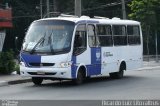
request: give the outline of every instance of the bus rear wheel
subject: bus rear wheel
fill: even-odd
[[[36,77],[32,77],[32,82],[36,85],[41,85],[41,84],[43,80],[43,78]]]
[[[118,72],[110,73],[110,77],[114,79],[119,79],[123,78],[124,74],[124,70],[126,70],[124,65],[122,64],[120,67]]]

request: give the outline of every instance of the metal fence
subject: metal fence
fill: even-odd
[[[144,55],[143,57],[143,61],[153,61],[160,62],[160,55],[155,56],[157,55]]]

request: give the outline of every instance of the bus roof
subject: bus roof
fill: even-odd
[[[40,19],[33,22],[45,20],[62,20],[74,22],[76,24],[82,23],[86,23],[90,24],[91,23],[108,24],[117,25],[115,24],[122,25],[139,25],[140,23],[140,22],[132,20],[123,20],[119,18],[114,17],[114,18],[111,19],[107,18],[100,18],[102,17],[98,18],[91,18],[87,16],[81,16],[80,18],[76,17],[60,17],[46,18]]]

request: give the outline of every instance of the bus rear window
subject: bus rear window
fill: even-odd
[[[140,44],[140,33],[139,26],[132,26],[131,25],[127,26],[128,42],[129,45],[133,45]]]

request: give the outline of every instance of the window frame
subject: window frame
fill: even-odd
[[[141,39],[140,26],[138,25],[127,25],[127,29],[126,32],[128,37],[127,38],[127,44],[132,46],[137,45],[141,45]],[[129,36],[133,36],[134,35],[129,35],[128,32],[128,26],[137,27],[138,27],[138,32],[139,36],[138,34],[139,39],[139,43],[130,44],[129,41]]]
[[[112,25],[110,24],[96,24],[96,28],[97,36],[98,38],[100,43],[101,43],[100,38],[98,37],[102,36],[106,37],[111,36],[111,43],[112,44],[108,45],[103,46],[105,45],[102,46],[101,44],[98,45],[101,47],[113,47],[114,44],[113,37]],[[108,27],[109,25],[110,29],[110,33],[112,34],[108,35],[99,35],[98,32],[98,26],[107,26]]]
[[[87,30],[87,37],[88,35],[87,39],[87,43],[90,48],[99,46],[99,40],[97,36],[97,30],[96,32],[97,28],[96,30],[96,24],[89,24],[91,23],[87,24],[87,28],[86,26]],[[89,43],[89,39],[90,35],[89,37],[89,31],[88,26],[91,26],[89,25],[94,26],[94,35],[95,41],[95,45],[91,46]]]
[[[74,37],[73,46],[73,55],[77,56],[78,55],[82,54],[83,52],[87,50],[87,27],[86,23],[83,23],[76,25]],[[75,46],[74,48],[75,43],[75,39],[78,26],[81,26],[79,25],[84,25],[85,27],[85,32],[84,30],[85,34],[85,45],[84,49],[80,50],[79,51],[77,50],[75,50]],[[79,52],[75,52],[77,51],[78,51]]]
[[[113,42],[114,47],[115,46],[127,46],[128,44],[128,39],[127,32],[127,28],[125,24],[112,24],[112,28]],[[124,26],[125,30],[124,33],[125,31],[125,35],[115,35],[114,32],[114,28],[113,27],[115,26]],[[115,45],[115,38],[113,38],[117,36],[121,36],[126,37],[126,41],[125,44],[120,44],[122,45],[117,44]]]

